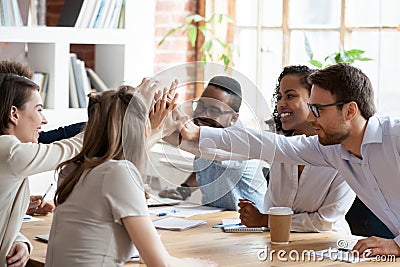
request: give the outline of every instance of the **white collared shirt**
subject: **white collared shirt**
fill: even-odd
[[[337,169],[357,195],[390,230],[396,236],[395,241],[400,247],[400,120],[395,118],[374,116],[369,119],[361,147],[362,160],[350,153],[340,145],[324,146],[320,145],[317,136],[308,137],[302,136],[285,137],[259,130],[245,129],[237,126],[221,129],[205,127],[201,127],[200,136],[200,150],[204,155],[211,142],[221,150],[231,151],[235,154],[241,155],[251,158],[256,158],[268,161],[283,162],[294,164],[302,164],[318,166],[330,166]]]

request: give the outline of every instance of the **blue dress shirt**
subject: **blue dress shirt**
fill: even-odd
[[[254,202],[259,210],[262,210],[264,199],[264,195],[267,189],[267,183],[263,175],[262,170],[264,164],[258,160],[236,161],[215,161],[202,158],[196,156],[193,165],[198,185],[202,193],[202,204],[232,210],[238,210],[238,198],[247,198]]]

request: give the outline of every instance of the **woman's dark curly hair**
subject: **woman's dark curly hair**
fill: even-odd
[[[279,94],[281,80],[288,75],[295,75],[300,77],[300,81],[302,85],[309,90],[310,94],[312,85],[306,78],[312,73],[316,71],[304,65],[291,65],[283,68],[283,70],[279,76],[274,93],[272,99],[272,105],[274,109],[272,116],[275,123],[276,131],[284,134],[285,135],[292,135],[295,130],[285,130],[282,128],[282,124],[280,120],[280,115],[277,109],[277,104],[281,97],[280,92]]]

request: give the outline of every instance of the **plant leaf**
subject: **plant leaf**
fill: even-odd
[[[205,42],[204,41],[203,49],[204,51],[209,52],[212,46],[212,42],[213,41],[209,40]]]
[[[162,38],[158,44],[158,46],[162,45],[162,44],[166,39],[168,37],[173,34],[177,31],[177,28],[174,28],[172,29]]]
[[[362,58],[357,58],[357,60],[362,61],[371,61],[374,59],[364,57]]]
[[[311,64],[319,69],[321,69],[323,65],[322,63],[317,60],[313,59],[310,59],[309,61]]]
[[[195,23],[202,21],[205,21],[205,18],[203,16],[196,14],[195,14],[188,16],[185,20],[186,23],[196,22]]]
[[[307,36],[305,32],[304,34],[304,43],[306,52],[310,60],[314,59],[313,58],[313,54],[312,49]]]
[[[193,47],[194,47],[196,42],[197,36],[197,27],[193,25],[190,25],[188,29],[188,34],[189,40],[192,46]]]

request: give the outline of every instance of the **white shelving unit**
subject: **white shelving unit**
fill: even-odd
[[[135,84],[139,83],[143,77],[153,76],[155,0],[139,1],[125,1],[125,29],[82,29],[70,27],[0,27],[0,42],[19,43],[27,44],[28,49],[27,56],[27,63],[36,70],[50,73],[49,88],[46,98],[50,99],[48,108],[44,112],[49,122],[43,129],[52,129],[72,123],[87,120],[86,109],[69,109],[69,56],[71,44],[95,44],[95,70],[109,87],[114,87],[122,81],[130,81]],[[53,182],[54,170],[30,177],[31,194],[43,194],[48,185]],[[56,187],[54,186],[46,199],[52,199]]]
[[[122,81],[130,81],[138,84],[144,76],[153,76],[154,34],[154,23],[155,1],[126,1],[125,12],[125,29],[85,29],[70,27],[0,27],[0,42],[19,43],[27,44],[27,63],[37,71],[50,73],[49,90],[46,96],[49,100],[45,113],[49,123],[44,129],[49,129],[74,122],[86,120],[86,109],[69,109],[69,81],[68,70],[70,48],[71,44],[95,44],[95,70],[109,87],[115,87]]]

